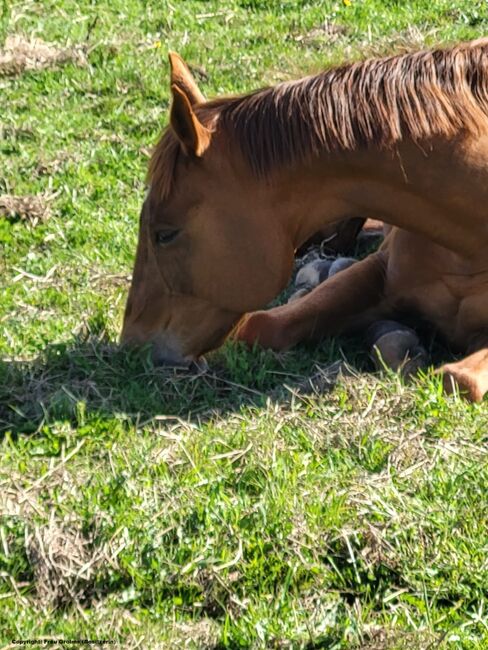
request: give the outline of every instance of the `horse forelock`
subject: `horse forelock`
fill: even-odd
[[[488,38],[443,49],[427,50],[344,65],[295,81],[286,82],[237,97],[218,98],[200,106],[198,113],[205,125],[211,123],[227,133],[229,142],[235,142],[256,174],[265,175],[277,168],[309,159],[323,152],[354,149],[368,146],[391,147],[408,137],[417,142],[440,136],[453,137],[463,131],[479,133],[488,127]],[[168,128],[155,149],[149,168],[149,178],[161,196],[167,196],[171,190],[180,146],[175,135]]]

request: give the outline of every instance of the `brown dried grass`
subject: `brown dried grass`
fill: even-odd
[[[0,76],[9,76],[21,74],[25,71],[44,69],[66,64],[71,62],[82,66],[87,64],[86,54],[82,46],[60,47],[54,44],[45,42],[37,38],[26,38],[20,34],[7,37],[4,47],[0,51]]]
[[[52,518],[46,526],[37,526],[26,536],[26,547],[27,555],[35,576],[35,583],[37,595],[42,603],[54,605],[71,604],[82,601],[88,596],[93,587],[93,579],[96,575],[101,564],[105,563],[105,556],[104,549],[93,548],[93,541],[84,536],[79,529],[61,525]]]
[[[0,217],[5,217],[25,221],[34,226],[46,221],[51,215],[51,203],[54,197],[53,195],[43,194],[35,195],[17,196],[8,194],[0,195]]]

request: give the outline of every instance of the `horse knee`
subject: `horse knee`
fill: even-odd
[[[245,343],[251,348],[256,342],[262,347],[280,351],[290,346],[287,343],[285,333],[280,320],[271,310],[267,311],[258,311],[247,314],[236,330],[234,338]]]

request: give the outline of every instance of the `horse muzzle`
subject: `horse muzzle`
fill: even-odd
[[[187,370],[189,373],[200,374],[207,372],[209,366],[204,356],[195,358],[191,357],[178,357],[171,355],[169,355],[157,348],[157,346],[153,346],[152,355],[152,360],[155,366],[169,368]]]
[[[154,366],[181,369],[201,374],[208,370],[208,364],[203,356],[195,356],[183,354],[176,339],[167,333],[155,335],[141,336],[141,332],[135,332],[125,327],[121,335],[120,343],[124,346],[140,346],[149,345],[151,349],[151,356]]]

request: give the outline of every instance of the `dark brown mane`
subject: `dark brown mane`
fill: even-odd
[[[256,174],[264,175],[279,167],[315,156],[325,151],[346,150],[372,145],[390,147],[405,138],[421,141],[437,136],[452,137],[464,130],[477,133],[488,128],[488,38],[445,49],[431,50],[378,59],[368,60],[330,69],[318,75],[264,89],[241,97],[220,98],[201,107],[201,115],[204,121],[217,118],[217,128],[225,130],[240,149]],[[172,133],[166,132],[156,150],[150,168],[150,177],[160,185],[164,195],[168,190],[177,154]]]

